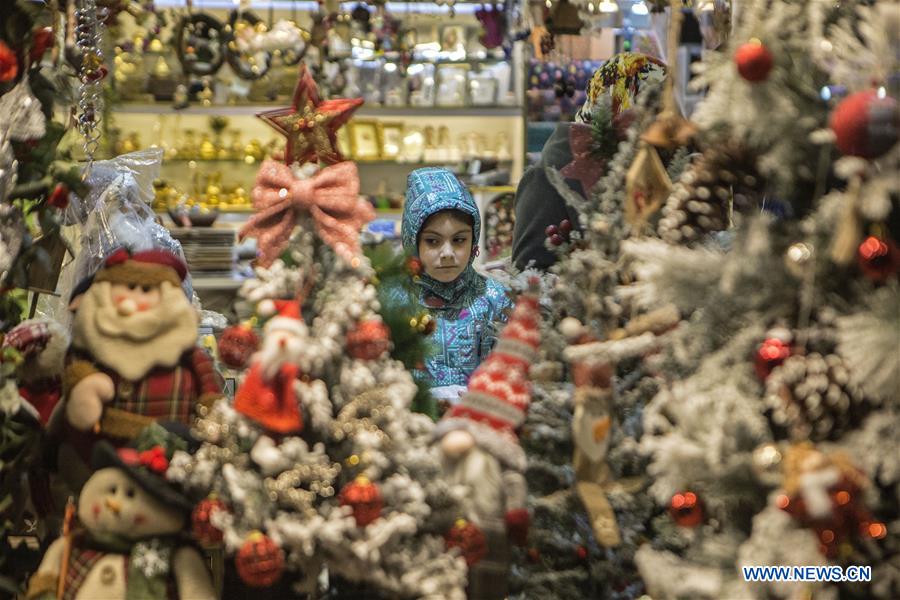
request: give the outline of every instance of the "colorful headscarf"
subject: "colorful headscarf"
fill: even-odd
[[[404,249],[409,255],[418,256],[418,235],[426,220],[434,214],[446,210],[457,210],[470,216],[473,221],[473,246],[477,245],[480,238],[481,220],[477,205],[471,194],[453,173],[443,168],[427,167],[413,170],[408,177],[406,197],[401,228],[401,235]],[[481,278],[473,267],[475,256],[474,251],[464,272],[452,282],[440,282],[423,273],[418,279],[418,283],[428,292],[452,304],[470,288],[479,284]]]
[[[666,65],[658,59],[641,53],[621,53],[613,56],[594,72],[587,89],[587,99],[576,115],[576,121],[590,123],[595,109],[604,95],[610,95],[613,117],[630,108],[632,108],[643,81],[662,82],[666,74]]]

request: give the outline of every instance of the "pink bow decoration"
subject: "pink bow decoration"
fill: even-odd
[[[312,216],[319,237],[348,262],[360,251],[358,238],[361,228],[375,217],[374,208],[367,202],[359,198],[359,178],[355,162],[344,161],[324,168],[308,179],[297,179],[287,165],[267,159],[259,170],[252,198],[256,213],[240,231],[239,238],[255,237],[257,241],[260,265],[267,268],[285,249],[296,222],[298,211],[306,211]]]

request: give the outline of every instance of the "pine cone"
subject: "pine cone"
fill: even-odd
[[[856,426],[872,407],[857,387],[850,382],[850,373],[842,358],[835,354],[822,355],[817,352],[806,355],[791,356],[780,366],[773,370],[766,382],[766,400],[771,421],[778,427],[784,428],[792,439],[810,439],[815,442],[838,438],[845,431]]]
[[[706,233],[727,229],[729,218],[729,201],[733,198],[734,209],[740,211],[754,204],[754,199],[762,193],[764,183],[757,170],[755,157],[739,146],[732,144],[721,147],[707,148],[699,159],[685,171],[668,200],[662,211],[663,217],[658,224],[658,234],[669,243],[690,243],[702,238]]]

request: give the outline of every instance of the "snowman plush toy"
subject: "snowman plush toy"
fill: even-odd
[[[176,426],[155,424],[146,428],[130,446],[116,449],[104,440],[95,446],[93,456],[94,472],[81,491],[77,509],[77,519],[66,534],[52,543],[30,583],[26,599],[97,600],[151,600],[173,598],[196,600],[215,599],[215,592],[203,558],[184,533],[193,503],[165,480],[169,459],[176,450],[188,448],[186,438],[175,434]]]

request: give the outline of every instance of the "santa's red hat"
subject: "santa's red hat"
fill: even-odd
[[[107,257],[104,264],[94,277],[94,282],[108,281],[114,283],[141,285],[158,285],[166,280],[176,287],[181,285],[188,273],[187,266],[179,257],[169,251],[158,249],[153,249],[131,254],[125,248],[119,248]]]
[[[435,427],[435,437],[441,437],[452,430],[465,430],[473,436],[479,446],[509,468],[522,471],[525,467],[525,454],[518,442],[516,430],[523,424],[531,398],[531,390],[528,372],[532,363],[537,359],[540,342],[538,300],[534,290],[520,296],[494,350],[476,370],[470,378],[467,391]]]
[[[295,300],[262,300],[257,307],[257,313],[263,317],[272,317],[265,323],[265,332],[268,333],[274,331],[287,331],[300,335],[306,335],[307,329],[304,321],[303,321],[299,302]]]

